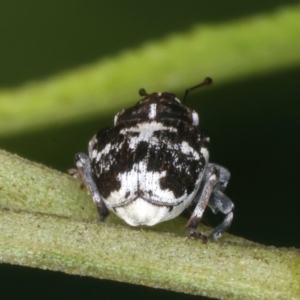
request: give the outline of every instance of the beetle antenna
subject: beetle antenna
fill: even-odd
[[[212,78],[208,77],[206,77],[202,83],[201,81],[201,83],[194,86],[190,88],[187,88],[184,95],[182,103],[184,103],[190,90],[191,90],[201,87],[212,84],[213,82]]]
[[[142,96],[146,96],[144,97],[148,96],[149,96],[149,95],[144,88],[140,88],[142,89],[139,89],[139,95]]]

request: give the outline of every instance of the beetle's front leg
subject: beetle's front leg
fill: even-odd
[[[215,168],[211,168],[208,173],[206,177],[205,175],[205,180],[203,188],[202,188],[200,197],[192,214],[187,224],[188,229],[189,227],[189,232],[190,236],[200,240],[204,242],[207,242],[207,237],[204,235],[196,231],[197,226],[200,221],[204,211],[207,206],[212,192],[217,183],[218,183],[220,175],[219,169],[217,167]]]
[[[215,240],[221,237],[222,233],[228,229],[232,221],[233,217],[233,213],[234,205],[230,199],[220,190],[214,190],[209,200],[208,206],[211,208],[214,213],[220,212],[226,215],[225,219],[224,220],[221,224],[217,226],[209,236],[210,239]]]
[[[69,172],[80,179],[85,187],[87,188],[88,192],[92,197],[94,202],[97,206],[98,211],[99,215],[99,220],[102,221],[108,216],[109,212],[99,192],[93,173],[90,159],[86,154],[82,153],[77,153],[75,156],[75,162],[78,170],[75,172],[71,169]]]
[[[211,163],[209,163],[207,169],[208,171],[213,168],[218,168],[220,173],[219,180],[215,187],[211,195],[209,200],[208,205],[214,213],[220,212],[226,215],[225,219],[221,224],[217,226],[209,236],[209,239],[215,240],[221,237],[222,233],[228,229],[232,221],[233,217],[233,213],[234,205],[230,199],[223,193],[228,183],[230,176],[230,172],[225,168],[221,166]]]

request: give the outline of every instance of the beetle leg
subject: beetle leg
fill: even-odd
[[[94,202],[97,206],[98,211],[99,215],[99,220],[102,221],[106,218],[109,213],[109,212],[100,194],[95,180],[93,174],[92,170],[91,161],[89,157],[86,154],[82,153],[77,153],[75,156],[75,162],[78,169],[77,174],[75,174],[71,171],[75,177],[78,177],[87,188],[88,192],[92,197]]]
[[[207,237],[204,235],[196,231],[197,226],[200,221],[204,211],[207,206],[212,192],[219,180],[220,174],[219,168],[213,166],[209,168],[208,168],[206,172],[204,184],[203,188],[202,188],[200,197],[192,214],[187,224],[188,229],[189,227],[189,232],[190,236],[201,240],[205,243],[207,241]]]
[[[214,190],[218,189],[219,190],[224,191],[227,186],[228,182],[230,178],[230,172],[225,168],[219,165],[212,163],[208,163],[208,165],[206,169],[206,174],[208,174],[215,168],[217,168],[219,171],[219,178],[217,183],[215,187],[214,186]]]
[[[208,203],[208,205],[212,210],[215,214],[219,211],[226,215],[225,219],[224,220],[221,224],[217,226],[209,236],[209,239],[217,240],[222,234],[223,232],[227,230],[231,223],[233,218],[233,213],[234,205],[230,199],[219,190],[214,190],[212,193]]]
[[[223,193],[228,183],[230,176],[230,172],[225,168],[216,164],[209,163],[207,168],[207,172],[208,171],[213,168],[218,168],[220,172],[219,180],[217,184],[216,184],[212,193],[209,200],[208,205],[212,210],[215,214],[219,211],[226,215],[225,219],[221,224],[217,226],[209,236],[209,239],[217,240],[223,234],[221,233],[227,230],[231,223],[233,218],[233,210],[234,206],[230,199]]]

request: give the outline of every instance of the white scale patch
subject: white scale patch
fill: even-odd
[[[154,131],[165,130],[169,131],[170,132],[177,132],[177,129],[174,127],[169,127],[165,126],[161,123],[154,121],[153,121],[149,123],[141,123],[134,127],[125,128],[120,131],[120,134],[125,134],[128,132],[140,132],[142,133],[143,131],[150,132],[148,133],[152,132],[151,136],[152,135]]]
[[[199,160],[200,158],[198,153],[190,146],[189,145],[187,142],[183,142],[180,144],[180,148],[183,154],[189,155],[191,154],[195,160]]]
[[[154,119],[156,116],[156,112],[157,104],[150,104],[150,108],[149,113],[148,115],[149,119]]]

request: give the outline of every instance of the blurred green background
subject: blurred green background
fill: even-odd
[[[227,193],[235,204],[235,217],[229,232],[242,237],[265,244],[286,247],[300,247],[300,204],[298,192],[299,172],[299,144],[300,128],[299,113],[300,49],[298,63],[266,70],[260,74],[238,77],[219,84],[216,79],[214,86],[190,94],[186,103],[200,113],[201,123],[211,136],[211,160],[227,167],[232,174]],[[253,1],[219,0],[209,2],[199,1],[161,1],[153,0],[148,2],[130,1],[36,1],[6,1],[0,3],[0,87],[6,91],[29,83],[44,80],[55,75],[110,57],[116,56],[125,51],[139,48],[147,42],[159,41],[175,34],[184,34],[200,24],[220,25],[245,18],[271,14],[281,9],[297,6],[300,1],[284,0]],[[14,266],[0,265],[1,293],[5,299],[43,297],[43,299],[88,298],[101,297],[106,299],[142,297],[146,299],[158,298],[171,299],[187,299],[195,297],[124,284],[79,277]],[[65,172],[67,168],[72,167],[74,154],[80,151],[86,151],[88,140],[101,126],[111,126],[115,110],[106,110],[56,124],[0,135],[0,148]],[[208,76],[218,79],[218,73],[200,74],[189,85],[193,85]],[[137,90],[141,87],[139,82],[132,94],[132,105],[138,100]],[[207,217],[214,226],[220,219],[208,213]],[[185,88],[180,86],[174,92],[181,96]],[[199,57],[195,64],[201,65],[205,57]],[[118,100],[117,107],[123,109],[122,101]],[[144,81],[145,88],[154,84]],[[120,82],[116,81],[114,89],[118,89]],[[0,113],[3,106],[0,100]],[[174,66],[178,63],[176,56]],[[140,68],[145,68],[141,62]]]

